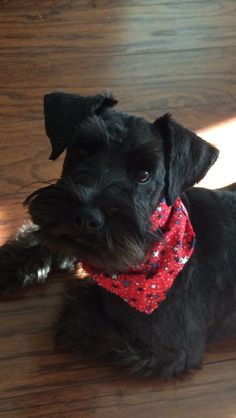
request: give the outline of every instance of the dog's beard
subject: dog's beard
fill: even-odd
[[[114,221],[107,224],[103,231],[92,235],[82,236],[74,231],[70,231],[70,229],[65,223],[65,227],[60,226],[50,227],[46,229],[42,228],[40,233],[43,241],[54,251],[61,251],[76,256],[77,259],[87,265],[101,269],[109,273],[126,270],[131,266],[136,266],[142,261],[145,256],[147,244],[145,239],[139,232],[132,233],[130,224],[128,231],[128,226],[117,222]]]
[[[125,271],[130,267],[135,267],[144,259],[150,243],[156,238],[149,231],[149,221],[148,210],[139,203],[135,204],[130,202],[130,197],[123,196],[119,196],[119,201],[115,202],[113,198],[105,200],[109,201],[111,206],[104,209],[106,221],[102,230],[92,234],[82,234],[76,227],[72,220],[75,206],[75,198],[66,190],[56,186],[49,186],[35,192],[26,200],[33,222],[40,226],[39,234],[41,241],[53,251],[75,256],[79,261],[90,266],[101,269],[109,273],[120,271]]]

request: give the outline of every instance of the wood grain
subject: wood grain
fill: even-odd
[[[1,0],[0,5],[0,70],[1,84],[0,107],[0,244],[28,217],[22,206],[23,199],[42,182],[59,177],[62,158],[53,163],[48,160],[50,146],[44,132],[42,101],[44,94],[58,88],[83,94],[91,94],[108,89],[112,90],[119,100],[119,109],[147,116],[151,121],[169,110],[181,123],[194,130],[206,130],[235,119],[236,109],[236,0],[80,0]],[[67,418],[119,418],[123,417],[148,418],[236,418],[236,340],[232,340],[208,350],[203,361],[203,368],[180,380],[160,381],[156,379],[140,380],[123,377],[119,371],[88,361],[81,362],[74,354],[55,351],[53,340],[54,321],[61,304],[65,285],[70,286],[72,278],[64,274],[55,274],[46,285],[19,291],[0,303],[0,418],[62,417]],[[222,129],[223,140],[215,139],[225,156],[223,148],[235,154],[235,128],[231,131]],[[232,175],[228,181],[235,181],[235,169],[233,161],[226,158],[218,176],[224,179],[226,165]]]

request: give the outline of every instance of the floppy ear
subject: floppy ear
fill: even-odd
[[[92,116],[92,114],[97,114],[102,111],[103,108],[107,106],[113,106],[118,103],[111,94],[102,94],[94,96],[85,96],[85,97],[75,94],[71,94],[57,91],[46,95],[45,94],[44,101],[45,128],[47,134],[50,139],[52,147],[52,152],[49,158],[55,160],[65,149],[73,136],[76,126],[84,119],[88,116]]]
[[[183,127],[174,121],[168,113],[152,123],[154,128],[162,138],[163,142],[165,158],[166,179],[165,180],[165,192],[167,203],[172,205],[181,192],[199,182],[205,175],[209,169],[215,162],[219,154],[219,150],[199,137],[193,132]]]

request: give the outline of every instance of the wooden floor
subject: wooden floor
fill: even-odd
[[[58,88],[85,94],[91,94],[110,88],[119,100],[121,109],[154,118],[168,111],[189,128],[199,130],[222,148],[222,156],[215,172],[205,180],[213,187],[235,180],[236,82],[236,0],[37,0],[1,0],[0,5],[0,71],[1,83],[0,108],[0,241],[4,241],[27,216],[20,205],[26,195],[39,185],[29,183],[56,178],[62,162],[48,162],[49,144],[44,132],[42,100],[44,94]],[[125,378],[111,368],[90,362],[81,364],[72,354],[55,352],[53,342],[53,325],[61,300],[64,284],[69,278],[58,273],[47,285],[18,292],[0,303],[0,418],[37,417],[92,418],[236,418],[236,340],[212,348],[205,355],[202,369],[183,379],[161,382],[155,379],[141,380]]]

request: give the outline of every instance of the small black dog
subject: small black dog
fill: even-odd
[[[56,92],[45,96],[45,116],[46,130],[52,145],[51,159],[55,160],[65,149],[66,155],[61,178],[55,183],[35,191],[26,201],[33,223],[23,228],[0,249],[0,289],[4,290],[26,284],[45,280],[51,270],[56,268],[73,269],[79,261],[92,277],[79,281],[76,290],[63,309],[59,323],[58,339],[81,353],[93,353],[125,367],[133,374],[166,376],[177,375],[187,369],[199,366],[207,339],[236,312],[236,183],[223,189],[215,191],[191,187],[202,178],[218,157],[217,149],[177,123],[167,114],[152,123],[142,118],[114,111],[115,99],[107,94],[88,97]]]

